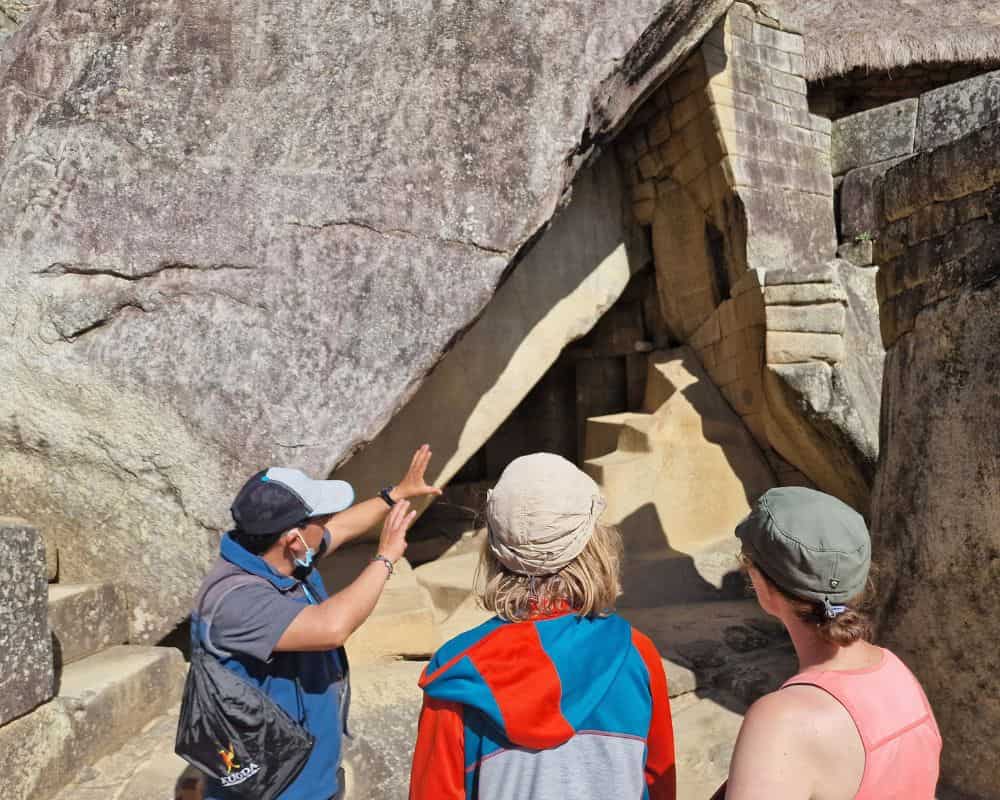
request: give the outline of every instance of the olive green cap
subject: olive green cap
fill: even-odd
[[[865,588],[870,567],[871,551],[870,537],[863,517],[848,505],[825,493],[801,487],[782,487],[769,490],[756,501],[750,513],[736,528],[736,535],[741,540],[744,552],[769,579],[791,595],[821,603],[829,610],[832,604],[840,604],[860,594]]]

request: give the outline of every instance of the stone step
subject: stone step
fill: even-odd
[[[50,584],[48,588],[48,616],[54,644],[54,661],[57,671],[61,666],[73,663],[114,645],[123,644],[128,640],[129,630],[128,610],[125,594],[121,588],[111,583],[95,584]]]
[[[649,429],[655,419],[649,414],[627,412],[619,414],[591,417],[586,420],[584,460],[596,459],[616,451],[629,452],[646,452],[650,451],[649,440]]]
[[[147,723],[179,704],[187,667],[180,651],[172,648],[129,646],[115,646],[65,666],[58,678],[58,690],[53,700],[21,718],[0,728],[0,753],[4,753],[4,769],[0,771],[0,797],[48,800],[72,780],[80,769],[119,749],[143,730]]]
[[[349,638],[346,647],[351,663],[355,665],[370,663],[388,658],[428,658],[442,644],[430,595],[418,582],[410,563],[405,558],[399,560],[372,614]],[[324,572],[327,587],[332,592],[353,580],[367,565],[373,551],[369,544],[336,553],[330,560],[341,562],[331,580]]]
[[[600,485],[608,503],[602,520],[618,527],[624,536],[627,553],[655,549],[660,560],[696,552],[724,538],[733,538],[734,527],[748,513],[750,501],[775,484],[774,475],[748,430],[709,377],[690,348],[683,347],[650,355],[643,414],[628,414],[595,418],[585,431],[593,441],[585,444],[584,470]]]
[[[657,529],[652,524],[624,529],[625,548],[623,585],[625,592],[619,603],[619,608],[657,607],[716,601],[740,601],[749,597],[747,580],[739,571],[740,540],[731,535],[718,539],[686,553],[664,547],[661,540],[650,532]]]
[[[141,797],[145,800],[202,800],[202,775],[173,753],[178,716],[175,708],[170,713],[160,716],[148,723],[142,731],[117,751],[78,771],[72,781],[53,800],[130,800]]]
[[[418,582],[429,592],[438,622],[442,622],[453,614],[474,591],[475,578],[480,557],[478,552],[469,552],[464,554],[439,559],[416,568],[414,572]]]
[[[796,671],[797,661],[790,641],[781,624],[767,616],[753,600],[697,603],[660,608],[622,609],[622,615],[652,640],[663,657],[671,696],[697,691],[721,691],[731,700],[747,706],[764,694],[775,690]]]

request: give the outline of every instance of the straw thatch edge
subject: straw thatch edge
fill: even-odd
[[[938,28],[923,35],[874,31],[861,31],[847,32],[834,42],[807,35],[805,51],[805,78],[809,81],[816,81],[845,74],[858,69],[876,72],[889,72],[923,64],[965,65],[972,64],[992,65],[1000,63],[1000,28],[988,28],[979,30]]]

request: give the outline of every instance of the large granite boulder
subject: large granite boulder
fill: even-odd
[[[551,219],[579,167],[726,11],[730,0],[625,0],[560,3],[282,2],[247,5],[239,0],[121,4],[112,0],[43,2],[3,49],[0,67],[0,319],[0,369],[9,387],[0,400],[0,506],[43,523],[60,555],[61,578],[80,582],[116,573],[132,586],[132,639],[155,640],[182,617],[226,519],[226,504],[243,478],[261,465],[280,462],[323,475],[380,430],[461,331],[480,313],[507,271]]]

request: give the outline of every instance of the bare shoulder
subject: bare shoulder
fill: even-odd
[[[836,699],[818,687],[806,685],[794,685],[764,696],[748,710],[739,734],[731,766],[729,800],[761,800],[780,796],[789,800],[806,800],[817,797],[850,797],[849,789],[858,785],[855,775],[858,757],[863,768],[863,753],[857,731],[849,715]],[[850,784],[842,793],[840,783]]]
[[[827,735],[856,730],[849,714],[839,701],[819,687],[808,685],[793,685],[764,696],[752,705],[747,713],[744,725],[781,736],[795,738],[803,745],[808,745],[813,737],[825,742]]]

